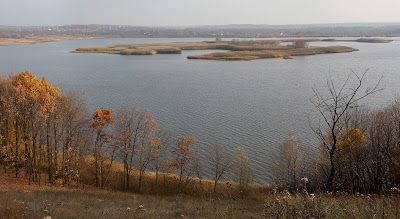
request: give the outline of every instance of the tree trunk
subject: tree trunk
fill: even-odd
[[[216,196],[216,195],[217,181],[214,181],[214,196]]]
[[[18,131],[18,121],[16,121],[15,124],[15,159],[14,157],[15,162],[18,162],[18,155],[19,157],[18,152],[19,154],[18,149],[19,136]],[[15,165],[15,172],[16,170],[15,175],[17,179],[18,177],[19,169],[19,165],[17,165],[19,164]]]

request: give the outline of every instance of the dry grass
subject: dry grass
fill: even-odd
[[[29,186],[27,180],[22,173],[17,180],[13,173],[8,174],[0,173],[0,218],[43,218],[47,216],[54,218],[176,218],[184,217],[189,218],[348,218],[397,218],[400,213],[400,193],[393,193],[385,195],[351,195],[343,193],[334,193],[310,194],[305,191],[301,193],[291,194],[285,191],[279,191],[272,189],[265,190],[265,186],[253,185],[247,195],[241,198],[233,193],[241,193],[234,188],[219,186],[220,193],[228,194],[217,198],[202,195],[199,190],[196,196],[192,191],[191,195],[184,194],[162,193],[151,195],[149,191],[144,194],[135,194],[131,192],[114,191],[112,187],[118,184],[118,179],[114,179],[112,183],[109,183],[105,190],[100,190],[92,186],[86,185],[79,188],[64,188],[59,185],[54,186],[33,184]],[[155,174],[151,173],[147,175],[146,187],[150,189],[151,185],[147,185]],[[119,164],[113,167],[113,171],[119,171],[121,167]],[[208,189],[210,180],[203,185]],[[201,190],[198,186],[191,188]],[[175,182],[172,177],[170,182]]]
[[[71,52],[99,53],[99,52],[103,53],[127,55],[143,55],[166,54],[180,54],[182,50],[227,50],[227,52],[218,52],[204,55],[194,56],[188,56],[189,59],[223,60],[249,60],[267,58],[279,58],[304,55],[311,55],[327,53],[337,53],[357,51],[357,50],[349,47],[339,46],[322,47],[300,48],[292,46],[281,46],[280,43],[285,42],[293,42],[300,41],[297,39],[293,39],[291,40],[284,40],[280,41],[272,40],[244,41],[236,41],[188,42],[159,43],[145,44],[136,44],[118,45],[110,47],[89,47],[79,48]],[[314,39],[310,39],[306,41],[318,41]]]
[[[197,197],[182,195],[144,195],[107,190],[100,190],[90,187],[83,189],[77,189],[39,186],[35,185],[30,186],[18,184],[16,182],[0,185],[0,218],[43,218],[47,216],[54,218],[177,218],[185,217],[190,218],[348,218],[397,218],[400,213],[400,197],[397,193],[386,196],[380,195],[350,195],[341,193],[327,194],[308,194],[307,192],[295,194],[291,194],[287,192],[277,192],[271,191],[262,195],[260,199],[217,198]],[[4,177],[4,173],[0,177]]]
[[[157,54],[157,51],[153,50],[134,49],[127,49],[119,52],[121,53],[119,54],[124,55],[153,55]]]
[[[294,56],[300,56],[321,54],[328,53],[340,53],[357,51],[358,50],[349,47],[341,46],[331,46],[327,47],[321,47],[299,48],[292,48],[288,47],[280,50],[276,49],[255,51],[246,51],[220,52],[203,55],[195,56],[188,56],[189,59],[197,59],[218,60],[249,60],[269,58],[283,58],[287,59],[287,57]]]
[[[86,157],[81,164],[85,167],[81,171],[83,184],[63,188],[59,181],[55,186],[45,185],[46,176],[42,176],[42,182],[40,186],[36,183],[29,185],[23,171],[19,172],[21,176],[17,179],[11,170],[7,174],[0,172],[0,218],[43,218],[47,216],[54,218],[178,218],[182,217],[191,218],[355,218],[397,218],[400,213],[400,194],[397,190],[385,195],[353,195],[342,193],[330,193],[310,194],[306,191],[293,194],[265,185],[251,185],[247,191],[241,192],[235,182],[230,185],[223,182],[218,185],[217,196],[212,195],[213,181],[203,179],[201,187],[199,179],[194,179],[184,187],[182,191],[178,190],[178,178],[175,174],[160,175],[159,186],[154,184],[155,172],[146,172],[144,179],[141,194],[133,193],[137,187],[137,171],[132,177],[132,187],[127,192],[122,192],[122,164],[117,163],[113,165],[104,190],[100,190],[93,186],[93,171],[90,167],[93,161],[92,157]]]
[[[397,194],[393,194],[389,196],[371,195],[352,195],[339,193],[333,194],[310,194],[306,193],[300,194],[290,194],[286,192],[275,194],[271,194],[266,200],[263,214],[265,218],[345,218],[349,219],[368,218],[397,218],[400,213],[400,196]]]
[[[82,187],[78,189],[74,188],[63,188],[59,186],[38,186],[37,184],[27,185],[27,181],[22,177],[15,179],[14,176],[1,173],[0,178],[3,182],[0,185],[0,218],[43,218],[47,216],[54,218],[178,218],[182,217],[193,218],[260,218],[262,214],[264,200],[242,199],[218,199],[208,198],[200,196],[196,197],[182,194],[178,195],[148,195],[134,194],[130,192],[123,192],[111,190],[100,190],[90,186]]]
[[[101,38],[99,37],[92,37],[72,36],[52,36],[42,37],[30,36],[32,37],[18,38],[0,38],[0,46],[4,46],[23,45],[29,45],[46,42],[50,42],[66,40],[70,40],[87,39],[92,39]]]
[[[146,171],[143,176],[140,194],[147,195],[163,195],[172,196],[178,194],[183,194],[194,197],[215,197],[213,192],[214,182],[208,179],[202,179],[201,181],[197,178],[190,178],[188,181],[184,180],[180,188],[179,185],[179,176],[171,173],[159,173],[158,183],[156,185],[156,173],[154,172]],[[239,184],[233,182],[221,181],[217,185],[217,192],[216,197],[221,198],[250,198],[256,200],[261,200],[265,194],[267,194],[273,190],[268,185],[254,184],[250,185],[246,191],[240,191]],[[109,174],[105,180],[105,188],[116,191],[124,191],[123,176],[123,165],[115,161]],[[91,157],[87,157],[82,161],[82,165],[81,176],[81,183],[85,185],[85,187],[94,187],[95,183],[93,164],[93,160]],[[134,169],[130,179],[131,185],[127,192],[137,192],[139,183],[139,172]]]
[[[105,191],[93,191],[49,188],[47,189],[39,189],[32,188],[24,190],[4,189],[0,191],[1,198],[0,203],[0,218],[43,218],[47,216],[54,218],[143,218],[178,218],[182,217],[193,218],[260,218],[263,211],[263,202],[250,200],[220,200],[199,198],[180,196],[165,196],[139,195],[126,193]]]

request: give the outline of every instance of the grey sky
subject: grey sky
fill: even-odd
[[[293,24],[367,22],[400,22],[400,0],[273,0],[194,0],[0,0],[0,25],[52,25],[75,24],[117,24],[151,26],[176,25],[207,25],[230,24]]]

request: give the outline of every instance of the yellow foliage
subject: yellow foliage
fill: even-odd
[[[341,139],[342,140],[337,143],[338,149],[338,153],[341,155],[349,155],[358,150],[362,147],[365,142],[365,136],[359,128],[355,127],[354,127],[344,131],[342,134]]]
[[[51,83],[47,82],[46,78],[38,79],[35,75],[28,71],[21,73],[17,75],[10,75],[11,82],[13,86],[17,89],[21,89],[25,91],[26,97],[34,100],[37,104],[40,110],[41,115],[46,118],[47,114],[53,112],[56,104],[56,100],[61,99],[61,91],[58,87],[54,87]]]

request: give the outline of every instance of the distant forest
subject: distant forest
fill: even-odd
[[[26,26],[22,27],[8,26],[0,26],[0,38],[24,38],[32,36],[52,36],[109,37],[133,38],[152,37],[202,37],[251,38],[288,37],[395,37],[400,36],[400,23],[356,23],[354,24],[336,24],[292,25],[231,25],[209,26],[201,26],[179,27],[174,26],[168,27],[152,27],[138,26],[116,25],[75,25],[53,26]]]

